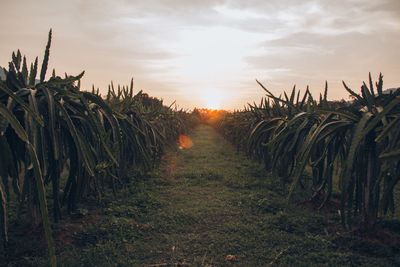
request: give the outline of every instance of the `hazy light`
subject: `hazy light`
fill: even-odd
[[[244,76],[248,79],[254,79],[253,75],[249,73],[248,65],[246,61],[246,56],[255,55],[262,52],[256,45],[265,39],[265,35],[257,33],[251,33],[227,27],[216,26],[214,27],[194,27],[182,29],[179,34],[179,38],[173,47],[171,47],[172,52],[180,54],[180,56],[170,61],[173,67],[170,71],[174,76],[179,77],[180,81],[187,84],[187,88],[182,89],[182,94],[191,91],[193,97],[202,101],[197,106],[213,109],[228,108],[227,104],[232,97],[232,88],[236,88],[240,83]]]
[[[201,96],[200,96],[202,101],[204,104],[205,108],[212,109],[219,109],[221,108],[221,104],[223,100],[224,97],[221,91],[221,90],[214,88],[205,88],[207,89],[203,90],[200,92]],[[224,96],[227,97],[229,96]]]
[[[243,39],[246,39],[237,30],[218,27],[213,28],[202,28],[186,29],[181,32],[178,48],[182,56],[177,60],[176,64],[180,70],[180,73],[187,77],[194,78],[200,78],[207,79],[214,78],[222,72],[233,72],[240,68],[244,67],[243,63],[241,59],[243,51]]]

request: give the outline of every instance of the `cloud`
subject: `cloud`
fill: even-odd
[[[89,89],[92,83],[105,90],[110,80],[127,83],[133,75],[136,87],[169,101],[175,98],[183,106],[193,106],[193,95],[200,94],[202,90],[217,90],[219,95],[226,94],[231,104],[226,104],[225,108],[238,107],[240,101],[257,101],[262,93],[254,79],[260,79],[276,89],[291,88],[294,83],[304,86],[309,83],[319,90],[325,79],[333,82],[332,88],[340,88],[340,80],[344,79],[357,86],[369,71],[375,73],[383,71],[388,86],[395,87],[397,75],[400,69],[399,57],[400,31],[400,2],[396,0],[365,1],[361,0],[318,1],[312,0],[247,0],[209,0],[197,1],[175,0],[149,0],[143,1],[121,0],[22,1],[4,0],[0,12],[3,21],[0,27],[1,42],[0,65],[7,64],[11,51],[19,47],[32,59],[43,52],[48,28],[53,27],[53,43],[50,60],[51,68],[55,67],[57,71],[74,74],[86,69],[83,85]],[[341,89],[337,89],[335,97],[342,97]]]

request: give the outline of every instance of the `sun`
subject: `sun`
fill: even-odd
[[[205,106],[205,108],[210,109],[217,110],[221,108],[221,91],[215,88],[209,88],[205,90],[204,90],[202,94],[202,99]]]
[[[218,100],[216,99],[208,99],[206,104],[206,108],[209,109],[215,110],[220,109],[220,104]]]

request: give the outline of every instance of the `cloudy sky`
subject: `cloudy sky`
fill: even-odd
[[[358,91],[363,80],[367,80],[370,71],[375,79],[381,71],[384,76],[384,88],[400,87],[400,0],[338,0],[334,1],[288,0],[259,0],[237,1],[207,0],[192,1],[178,0],[161,1],[153,0],[70,0],[66,1],[48,0],[0,0],[0,66],[7,66],[12,52],[19,48],[31,63],[37,55],[42,60],[49,28],[53,28],[53,39],[50,60],[50,68],[60,75],[67,73],[73,75],[85,70],[85,75],[82,81],[82,89],[90,89],[93,84],[104,93],[111,80],[116,84],[128,84],[133,76],[136,91],[142,89],[149,94],[163,99],[167,105],[176,100],[179,107],[189,109],[199,107],[238,109],[250,102],[259,102],[264,93],[256,83],[256,78],[276,94],[292,88],[294,84],[303,91],[308,84],[316,97],[323,90],[324,82],[329,81],[329,99],[347,99],[348,95],[341,84],[342,79],[352,88]]]

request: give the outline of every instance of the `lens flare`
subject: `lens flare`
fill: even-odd
[[[194,146],[193,142],[189,137],[184,135],[180,135],[179,138],[180,147],[181,149],[184,148],[190,148]]]

